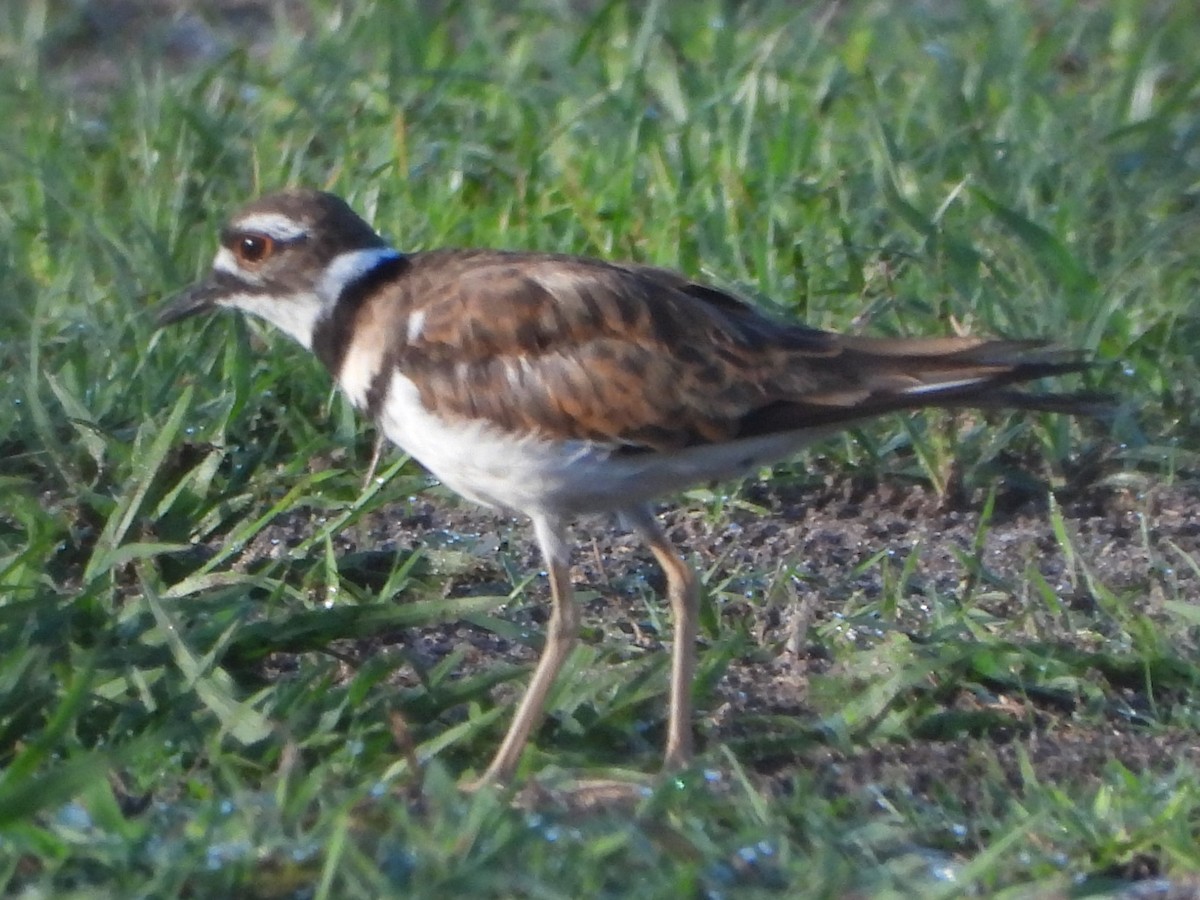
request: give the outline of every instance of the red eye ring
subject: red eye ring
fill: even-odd
[[[231,243],[231,250],[240,263],[247,265],[256,265],[262,263],[273,254],[276,248],[276,241],[268,235],[256,232],[243,232],[235,235]]]

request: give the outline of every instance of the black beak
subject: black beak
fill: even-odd
[[[225,292],[211,278],[196,284],[170,299],[156,313],[156,327],[160,328],[204,312],[209,311],[216,307],[218,298]]]

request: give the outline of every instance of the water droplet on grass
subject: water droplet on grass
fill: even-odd
[[[90,830],[94,825],[90,815],[84,807],[77,803],[71,802],[60,808],[55,819],[59,825],[73,830],[82,831]]]

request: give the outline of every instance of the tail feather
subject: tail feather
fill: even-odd
[[[993,370],[1000,369],[1023,373],[1025,377],[1034,378],[1080,371],[1091,365],[1085,352],[1061,347],[1049,341],[1037,340],[990,340],[974,338],[884,339],[842,337],[841,341],[846,362],[867,369],[895,369],[913,373],[924,372],[930,375],[945,371],[951,372],[974,368]]]
[[[945,407],[966,406],[982,409],[1014,409],[1101,418],[1108,418],[1115,414],[1117,407],[1114,395],[1097,391],[1083,391],[1059,393],[1029,393],[1017,390],[999,391],[958,404],[946,403]]]
[[[974,338],[885,339],[840,336],[843,353],[827,362],[842,376],[831,378],[821,387],[788,397],[752,412],[743,419],[739,436],[748,437],[791,430],[844,425],[886,413],[926,407],[949,408],[1012,409],[1100,417],[1111,415],[1115,406],[1112,396],[1097,392],[1037,393],[1011,389],[1011,385],[1086,371],[1092,364],[1085,353],[1034,340],[990,340]]]

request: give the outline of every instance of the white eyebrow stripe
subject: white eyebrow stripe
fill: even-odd
[[[277,213],[255,213],[240,219],[233,223],[233,227],[237,230],[260,232],[280,241],[289,241],[304,236],[308,233],[307,229],[295,220],[287,216]]]

